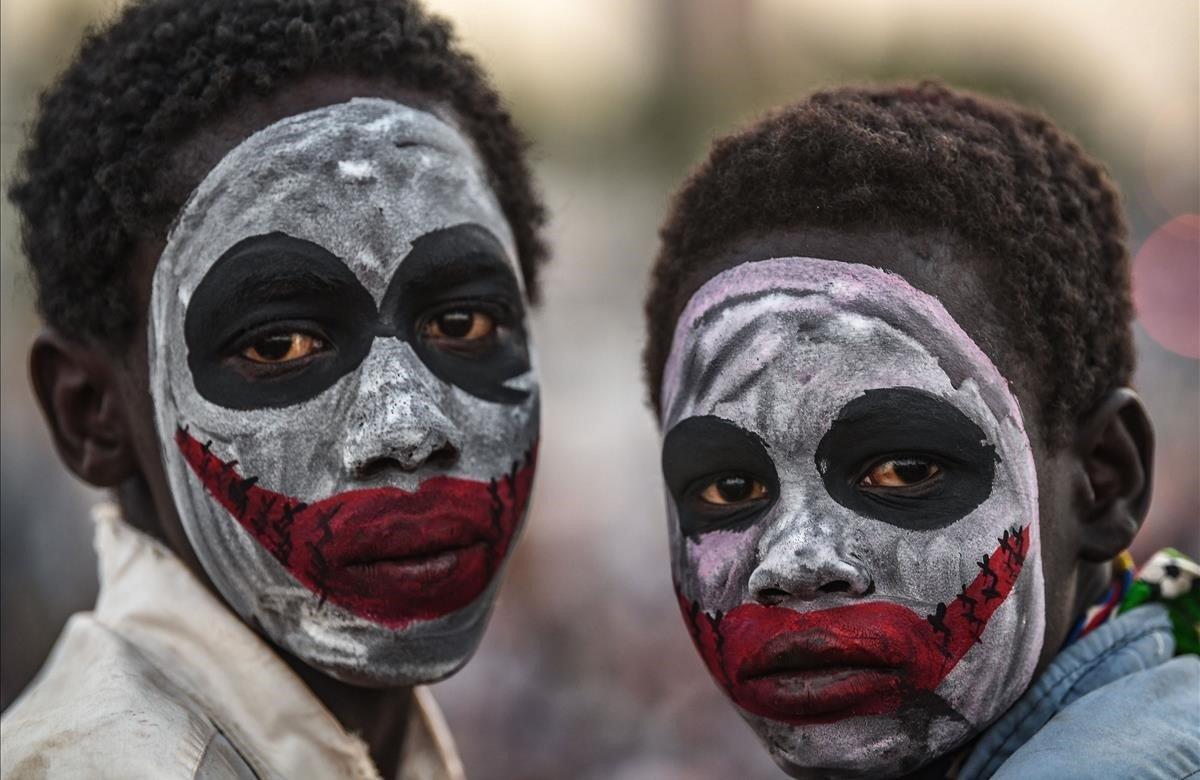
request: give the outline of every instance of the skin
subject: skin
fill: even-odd
[[[1003,266],[968,252],[948,235],[884,230],[820,230],[808,229],[749,236],[731,243],[697,268],[681,287],[671,319],[675,321],[693,294],[713,276],[743,263],[778,257],[818,257],[873,266],[899,274],[914,287],[937,298],[1006,376],[1023,412],[1037,474],[1042,566],[1045,578],[1045,639],[1034,672],[1035,678],[1057,653],[1078,614],[1103,593],[1110,579],[1110,559],[1130,543],[1145,515],[1149,492],[1153,440],[1149,422],[1138,398],[1129,388],[1117,388],[1081,417],[1066,440],[1050,440],[1044,433],[1037,377],[1020,356],[988,294]],[[969,745],[944,757],[933,757],[912,776],[941,777]],[[814,776],[807,768],[783,765],[794,776]]]
[[[30,353],[30,370],[34,388],[63,462],[77,475],[91,484],[115,490],[128,522],[164,541],[203,584],[217,593],[190,544],[178,514],[166,475],[155,425],[148,359],[148,311],[155,268],[166,244],[166,232],[140,237],[130,260],[130,288],[139,317],[131,343],[117,350],[87,339],[76,340],[47,328],[37,337]],[[161,185],[181,204],[223,156],[255,132],[282,119],[358,97],[386,98],[454,120],[452,112],[420,93],[384,80],[325,74],[305,78],[267,96],[248,100],[201,126],[180,141],[164,165]],[[410,687],[370,688],[338,681],[277,648],[288,664],[348,730],[359,734],[367,743],[375,763],[385,776],[395,774],[403,758],[401,750],[412,695]]]

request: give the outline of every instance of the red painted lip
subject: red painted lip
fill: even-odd
[[[767,641],[757,652],[750,654],[736,671],[737,679],[744,680],[780,675],[800,674],[850,668],[896,669],[904,664],[905,658],[899,647],[877,635],[863,634],[862,626],[845,623],[833,624],[822,620],[810,628],[794,632],[782,633]]]
[[[415,491],[381,488],[348,491],[308,504],[258,486],[256,478],[245,478],[236,471],[236,462],[225,462],[181,427],[175,436],[178,447],[209,493],[300,582],[319,596],[363,618],[398,630],[414,621],[442,617],[466,606],[481,594],[500,567],[529,498],[536,454],[531,450],[524,464],[499,479],[484,482],[439,476],[423,481]]]
[[[723,668],[744,707],[769,717],[794,722],[820,722],[858,715],[880,714],[900,707],[905,691],[923,676],[921,668],[938,660],[929,658],[923,621],[911,610],[886,602],[873,602],[805,613],[787,609],[746,605],[731,611],[720,623]]]
[[[756,652],[751,652],[734,673],[746,697],[758,703],[762,708],[791,717],[826,716],[836,713],[857,714],[898,694],[903,686],[903,668],[907,659],[900,642],[890,641],[881,633],[870,631],[873,627],[845,621],[834,623],[809,620],[813,627],[780,634],[769,640]],[[893,632],[893,637],[903,637],[903,632]]]
[[[940,604],[933,614],[923,618],[911,609],[889,602],[873,601],[808,612],[756,604],[742,604],[726,614],[709,615],[679,593],[680,604],[698,650],[712,674],[737,704],[749,712],[795,725],[835,722],[848,717],[891,714],[916,694],[935,690],[971,647],[980,642],[988,620],[1012,590],[1029,549],[1029,526],[1003,535],[996,550],[980,562],[981,573],[948,604]]]

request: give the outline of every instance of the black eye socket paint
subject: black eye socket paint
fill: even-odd
[[[421,360],[435,375],[484,400],[513,404],[528,398],[528,391],[506,386],[505,382],[531,370],[521,293],[501,243],[490,232],[477,225],[465,224],[427,233],[416,240],[389,285],[381,306],[380,326],[410,342]],[[502,334],[487,351],[440,349],[419,336],[422,326],[434,317],[456,307],[480,309],[493,318]]]
[[[209,401],[226,408],[241,410],[292,405],[316,396],[359,365],[369,351],[376,312],[373,299],[354,274],[342,261],[320,245],[276,232],[240,240],[213,264],[191,297],[185,317],[184,333],[188,348],[188,363],[198,392]],[[269,375],[252,378],[229,363],[230,352],[239,349],[248,336],[276,326],[299,328],[308,323],[321,331],[321,335],[336,347],[331,357],[307,362],[302,369],[289,371],[277,366]]]
[[[685,536],[696,536],[712,530],[725,529],[736,530],[750,525],[769,511],[779,497],[779,482],[775,465],[760,437],[727,420],[710,415],[685,418],[668,432],[663,443],[662,466],[665,481],[678,510],[681,530]],[[743,476],[762,482],[767,488],[768,498],[750,502],[743,506],[708,506],[697,498],[707,485],[724,476]]]
[[[998,457],[983,431],[954,405],[930,392],[913,388],[897,387],[867,390],[842,408],[829,431],[823,436],[815,452],[816,466],[831,497],[839,504],[863,516],[911,530],[931,530],[943,528],[966,516],[990,496]],[[866,469],[886,457],[907,457],[925,458],[939,465],[940,472],[933,487],[914,492],[863,488],[858,485]]]
[[[219,406],[238,410],[285,407],[310,400],[361,364],[376,337],[392,337],[407,341],[432,374],[484,400],[513,404],[527,399],[529,392],[505,386],[505,382],[530,370],[522,297],[499,240],[479,225],[465,224],[430,232],[417,239],[391,281],[379,312],[369,293],[346,264],[320,245],[277,232],[243,239],[213,264],[195,291],[187,307],[184,330],[190,368],[199,394]],[[251,376],[228,360],[249,336],[285,326],[296,329],[313,328],[332,345],[331,355],[308,361],[294,370],[282,365]],[[504,333],[484,350],[454,352],[438,348],[421,337],[422,324],[454,303],[486,312]]]

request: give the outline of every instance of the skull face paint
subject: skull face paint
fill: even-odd
[[[176,220],[153,278],[149,339],[152,395],[165,467],[183,527],[206,572],[231,607],[275,642],[309,664],[345,680],[372,686],[433,682],[460,668],[477,646],[494,598],[501,570],[523,520],[531,486],[538,435],[539,396],[513,239],[475,151],[458,130],[432,114],[384,99],[357,99],[283,119],[244,140],[207,175]]]
[[[884,777],[905,773],[962,743],[1006,710],[1029,685],[1042,647],[1045,615],[1034,462],[1017,403],[996,367],[936,300],[894,275],[869,266],[809,258],[784,258],[741,264],[714,277],[695,293],[679,319],[663,379],[663,471],[668,490],[673,573],[684,618],[705,664],[783,769],[798,777]]]

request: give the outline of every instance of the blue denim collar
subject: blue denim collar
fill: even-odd
[[[1005,715],[985,730],[957,776],[962,780],[990,777],[1058,712],[1082,696],[1123,676],[1162,664],[1171,659],[1174,653],[1174,640],[1168,615],[1162,605],[1150,604],[1133,610],[1097,628],[1063,650],[1037,680]]]

